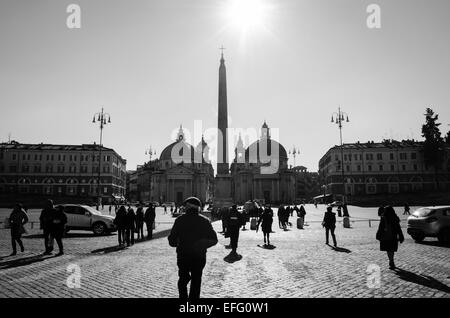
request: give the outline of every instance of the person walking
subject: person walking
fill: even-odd
[[[26,232],[24,226],[28,221],[28,217],[21,204],[16,204],[13,209],[9,217],[9,224],[11,232],[11,236],[12,252],[10,256],[13,256],[17,254],[17,250],[16,243],[17,242],[20,248],[21,252],[24,252],[24,246],[21,239],[22,234]]]
[[[389,269],[395,269],[396,267],[394,261],[394,254],[398,249],[398,242],[403,243],[404,239],[403,233],[401,229],[399,216],[398,218],[393,207],[391,206],[385,207],[383,215],[381,217],[378,229],[376,236],[376,239],[380,241],[380,251],[386,251],[389,261]]]
[[[146,211],[144,216],[144,220],[146,224],[147,232],[147,239],[152,239],[153,230],[153,226],[155,219],[156,216],[155,211],[155,206],[151,203],[150,203]]]
[[[322,224],[326,231],[326,244],[329,245],[329,235],[330,231],[333,241],[334,246],[337,247],[336,237],[335,236],[336,218],[336,214],[332,212],[332,208],[333,207],[329,206],[327,208],[327,212],[325,212]]]
[[[62,238],[63,238],[65,230],[65,226],[67,222],[67,217],[65,213],[64,212],[64,207],[62,206],[58,206],[54,211],[52,215],[50,229],[50,234],[51,236],[57,243],[59,251],[56,255],[57,256],[63,255],[64,253]]]
[[[229,211],[230,210],[222,206],[219,211],[221,217],[222,225],[222,234],[226,236],[228,225]]]
[[[125,244],[126,238],[126,216],[127,212],[125,206],[120,206],[120,207],[116,213],[116,215],[114,221],[113,221],[117,228],[118,232],[118,240],[119,246],[121,246]]]
[[[164,214],[167,214],[167,206],[165,203],[164,208]]]
[[[285,229],[284,218],[284,214],[285,210],[283,205],[280,205],[280,207],[278,209],[277,215],[279,224],[279,228],[281,229]]]
[[[265,208],[264,212],[262,214],[259,218],[257,225],[256,232],[258,232],[259,226],[261,223],[261,229],[263,233],[264,239],[264,245],[266,246],[270,246],[270,234],[272,231],[273,216],[273,212],[271,208]]]
[[[218,244],[217,236],[209,220],[203,216],[199,214],[202,205],[200,200],[195,197],[191,197],[184,200],[185,213],[177,218],[168,237],[169,245],[176,248],[177,256],[177,262],[179,278],[178,282],[179,298],[183,300],[191,299],[192,300],[200,298],[202,273],[206,262],[206,253],[208,248]],[[189,294],[188,296],[187,285],[191,281]]]
[[[240,256],[237,252],[239,236],[239,230],[242,225],[244,221],[241,213],[237,209],[236,203],[229,210],[227,225],[227,232],[226,237],[230,237],[230,243],[229,247],[233,250],[230,252],[230,257],[237,258]]]
[[[306,209],[305,211],[304,205],[301,205],[299,210],[297,214],[298,218],[299,216],[300,222],[300,227],[298,228],[302,229],[303,229],[303,228],[305,221]]]
[[[406,204],[405,202],[404,211],[403,215],[411,215],[410,210],[410,208],[407,202]]]
[[[109,207],[109,215],[111,215],[112,208],[112,204],[110,204]]]
[[[136,218],[136,214],[131,206],[129,206],[125,218],[125,232],[127,246],[134,245],[134,234]]]
[[[292,223],[288,221],[290,220],[289,219],[291,212],[291,207],[289,206],[288,205],[285,209],[284,216],[285,226],[285,230],[287,230],[287,226],[288,226],[292,227]]]
[[[144,239],[143,229],[144,219],[144,212],[142,204],[140,204],[136,212],[136,225],[137,239]]]
[[[44,255],[51,255],[53,248],[53,239],[51,236],[51,227],[52,217],[55,212],[55,211],[52,200],[47,200],[44,209],[42,210],[39,218],[42,230],[43,230],[44,242],[45,248]]]

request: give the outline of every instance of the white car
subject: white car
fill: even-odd
[[[113,222],[115,217],[111,216],[102,214],[97,210],[91,207],[85,205],[69,204],[63,204],[64,210],[67,217],[66,232],[73,230],[85,230],[92,231],[96,235],[102,235],[110,233],[116,231],[116,227]]]

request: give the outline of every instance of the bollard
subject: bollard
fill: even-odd
[[[304,223],[304,219],[303,217],[299,217],[297,220],[297,228],[299,229],[303,229]]]
[[[346,228],[350,228],[350,218],[346,216],[346,217],[343,218],[343,227]]]

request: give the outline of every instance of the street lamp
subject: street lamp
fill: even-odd
[[[341,159],[341,166],[343,193],[342,191],[343,198],[343,202],[345,202],[345,187],[344,166],[344,153],[343,148],[342,129],[343,125],[342,127],[343,122],[349,122],[348,114],[342,111],[340,107],[338,107],[338,113],[334,112],[332,115],[331,120],[332,123],[336,123],[338,125],[340,134]]]
[[[151,145],[149,148],[149,150],[148,148],[145,152],[146,155],[149,155],[149,159],[151,162],[152,155],[156,155],[156,150],[152,149]]]
[[[98,176],[97,186],[98,198],[98,204],[101,205],[101,189],[100,185],[101,171],[101,164],[102,158],[101,160],[102,146],[102,134],[104,126],[110,123],[111,123],[111,118],[109,114],[104,112],[104,110],[102,107],[101,112],[97,113],[94,114],[92,122],[95,123],[99,123],[100,131],[99,155]]]
[[[295,145],[293,148],[289,150],[289,155],[292,154],[294,159],[294,168],[296,165],[296,155],[301,153],[300,152],[297,146],[296,148]]]

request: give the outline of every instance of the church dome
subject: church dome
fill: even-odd
[[[161,153],[160,158],[161,161],[169,161],[167,160],[173,161],[182,160],[186,163],[193,163],[195,158],[195,150],[193,146],[188,143],[184,140],[184,133],[180,125],[180,129],[178,133],[178,137],[176,141],[167,146]]]
[[[287,161],[288,159],[287,151],[285,149],[283,145],[274,140],[268,139],[261,139],[251,144],[251,145],[245,149],[245,156],[247,163],[251,158],[250,163],[252,163],[260,162],[260,143],[267,143],[267,156],[270,158],[272,154],[272,149],[275,153],[278,147],[278,158],[280,161]],[[252,157],[256,155],[257,160],[255,162],[255,158]],[[262,154],[264,154],[265,150],[262,150]]]
[[[174,150],[174,154],[179,156],[179,158],[189,158],[190,162],[193,162],[194,158],[195,151],[193,147],[189,144],[183,140],[179,141],[177,141],[169,145],[161,152],[160,159],[162,161],[168,160],[172,160],[172,152],[174,147],[177,146],[177,149]]]
[[[260,146],[262,145],[263,149],[261,152],[263,155],[267,154],[269,160],[271,158],[272,154],[278,152],[278,159],[280,163],[288,161],[288,157],[287,152],[283,145],[282,145],[276,141],[271,139],[270,134],[270,129],[265,121],[262,127],[262,131],[260,140],[253,142],[250,146],[246,148],[245,152],[245,156],[246,162],[253,163],[260,163]],[[267,151],[263,150],[267,149]]]

